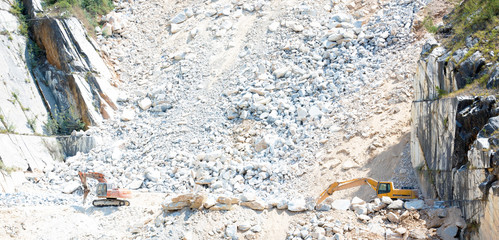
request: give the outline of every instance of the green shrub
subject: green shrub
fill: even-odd
[[[437,32],[438,28],[434,25],[433,20],[430,16],[426,16],[423,21],[423,25],[428,32],[435,34]]]
[[[70,12],[70,15],[74,16],[81,20],[86,26],[87,30],[93,33],[93,28],[98,25],[99,20],[98,19],[99,15],[104,15],[108,13],[114,9],[114,6],[112,0],[47,0],[46,4],[48,8],[55,7],[58,11]]]
[[[496,46],[498,42],[497,37],[497,31],[496,27],[499,23],[499,0],[468,0],[461,3],[450,15],[448,21],[452,26],[453,34],[450,39],[453,40],[448,42],[452,49],[456,49],[461,48],[464,44],[465,39],[469,36],[473,36],[481,40],[479,44],[488,43],[485,45]]]
[[[448,92],[444,90],[437,86],[435,86],[435,90],[436,89],[438,94],[438,98],[441,98],[447,95],[448,93]]]
[[[44,51],[34,42],[35,41],[29,40],[27,44],[27,63],[31,68],[36,67],[36,66],[41,59],[44,59],[40,57],[44,55]],[[28,78],[26,82],[29,83],[29,79]]]
[[[24,8],[24,7],[21,1],[19,0],[17,0],[12,4],[10,9],[9,12],[19,18],[20,24],[18,27],[19,33],[25,36],[29,35],[28,34],[28,26],[26,16],[22,13]]]
[[[0,159],[0,171],[4,171],[10,174],[11,172],[19,170],[18,168],[14,167],[6,167],[1,158]]]
[[[69,135],[74,130],[78,131],[85,129],[85,124],[77,115],[73,107],[72,107],[62,113],[56,111],[53,118],[49,116],[44,126],[46,131],[50,135]]]
[[[56,3],[55,2],[54,6],[60,9],[66,10],[70,10],[72,7],[72,5],[66,1],[60,1]]]
[[[113,0],[81,0],[81,7],[93,16],[102,15],[104,15],[111,11],[114,7],[112,1]]]
[[[15,1],[11,6],[11,8],[9,10],[10,13],[17,16],[22,14],[23,6],[21,1]]]
[[[0,115],[0,121],[4,128],[5,129],[0,130],[0,132],[5,133],[14,133],[15,131],[15,126],[4,117],[6,116]]]
[[[36,118],[31,118],[33,119],[28,119],[27,123],[29,127],[34,131],[32,132],[36,132]]]

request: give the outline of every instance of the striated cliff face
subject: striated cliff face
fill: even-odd
[[[97,125],[104,119],[112,117],[116,108],[116,91],[112,84],[117,82],[117,76],[107,66],[94,42],[86,33],[80,22],[75,18],[60,19],[47,17],[39,17],[43,11],[39,0],[22,0],[29,19],[30,37],[36,42],[34,43],[20,32],[21,23],[16,13],[11,10],[16,1],[8,0],[0,0],[0,146],[0,192],[14,192],[26,179],[25,174],[33,172],[40,173],[49,173],[64,156],[71,156],[79,152],[89,152],[97,143],[100,137],[92,135],[90,131],[85,134],[80,133],[69,136],[52,137],[42,136],[49,134],[47,122],[50,118],[69,117],[82,120],[86,126]],[[35,45],[42,50],[34,56]]]
[[[44,133],[44,125],[49,115],[34,79],[29,70],[28,63],[28,40],[19,30],[20,23],[17,16],[10,11],[15,1],[0,0],[0,102],[0,167],[0,192],[12,192],[25,181],[24,171],[35,171],[40,172],[52,168],[55,162],[61,159],[60,147],[55,138],[36,136]]]
[[[35,42],[45,53],[39,60],[40,64],[34,67],[33,72],[43,92],[44,99],[49,103],[51,112],[55,117],[56,111],[65,112],[69,111],[77,117],[81,118],[86,125],[98,125],[103,119],[112,116],[116,107],[117,92],[110,84],[117,81],[117,77],[112,73],[99,54],[97,45],[86,33],[80,22],[75,18],[60,19],[49,17],[38,18],[39,9],[35,8],[28,11],[34,19],[30,29]],[[31,0],[25,0],[25,6],[30,6]]]
[[[18,32],[20,23],[17,17],[10,12],[12,1],[1,0],[0,3],[0,100],[0,114],[2,117],[0,124],[0,132],[15,132],[23,134],[43,133],[43,125],[46,120],[48,115],[42,99],[38,91],[36,83],[28,68],[27,57],[27,38]]]
[[[457,51],[452,55],[434,42],[428,42],[423,49],[415,78],[415,100],[412,105],[412,119],[411,152],[412,162],[419,175],[423,195],[427,198],[443,201],[450,205],[459,206],[468,224],[466,231],[461,231],[462,237],[469,237],[478,234],[485,238],[499,233],[497,227],[486,222],[499,218],[497,211],[498,185],[497,178],[499,171],[499,152],[499,116],[499,109],[495,96],[468,97],[467,96],[440,98],[439,94],[456,91],[461,88],[471,79],[475,79],[484,74],[482,68],[485,64],[479,52],[473,53],[470,57],[463,61],[466,50]]]

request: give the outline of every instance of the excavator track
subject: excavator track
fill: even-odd
[[[97,199],[92,202],[93,206],[98,207],[118,206],[129,206],[130,204],[130,202],[126,200],[112,199]]]

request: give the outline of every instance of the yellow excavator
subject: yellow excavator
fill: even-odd
[[[317,201],[317,205],[333,194],[336,191],[342,190],[363,185],[368,185],[376,191],[378,197],[380,198],[384,196],[387,196],[393,199],[414,199],[418,197],[417,190],[409,188],[395,189],[392,182],[382,181],[384,182],[379,182],[371,178],[357,178],[351,180],[340,182],[335,182],[330,185],[327,189],[322,192]]]

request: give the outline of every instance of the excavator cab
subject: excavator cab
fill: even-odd
[[[107,195],[108,183],[98,183],[96,190],[96,192],[97,196],[103,198],[107,197]],[[112,189],[112,186],[109,186],[110,189]]]
[[[386,196],[386,194],[391,192],[391,184],[386,182],[380,182],[378,185],[378,190],[377,194],[379,195],[381,194],[385,194]]]

